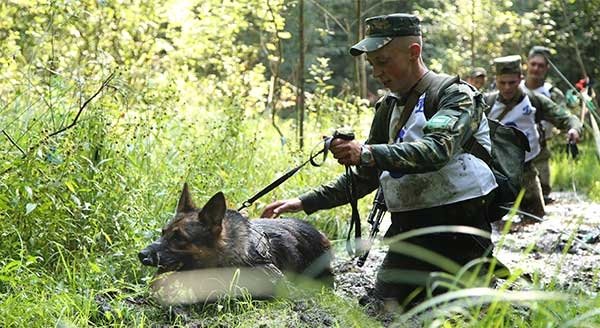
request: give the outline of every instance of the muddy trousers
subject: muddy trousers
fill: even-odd
[[[489,239],[472,235],[449,232],[423,235],[403,240],[399,243],[391,244],[377,275],[375,290],[380,296],[386,299],[395,299],[401,304],[411,307],[423,300],[427,293],[425,288],[431,281],[431,272],[453,271],[444,264],[437,265],[418,258],[426,253],[411,249],[416,246],[429,250],[455,262],[460,266],[480,257],[492,257],[493,245]],[[400,233],[420,228],[444,225],[461,225],[468,226],[491,232],[491,226],[487,219],[487,203],[490,199],[491,195],[481,197],[443,206],[406,212],[391,213],[392,224],[386,233],[385,238],[392,238]],[[446,291],[438,288],[431,292],[435,295]],[[429,262],[440,263],[438,258]]]
[[[550,167],[549,162],[551,157],[551,153],[547,146],[542,146],[540,153],[532,160],[533,164],[538,172],[538,178],[539,178],[543,196],[546,197],[551,193],[550,176]]]
[[[541,218],[545,215],[545,205],[542,192],[542,189],[538,175],[538,171],[535,166],[533,160],[525,163],[522,179],[522,185],[525,189],[525,193],[520,206],[520,210]]]

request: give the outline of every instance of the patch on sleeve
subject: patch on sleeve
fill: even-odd
[[[427,120],[426,128],[432,130],[451,130],[454,126],[455,124],[458,120],[458,118],[449,116],[433,116],[428,122]]]

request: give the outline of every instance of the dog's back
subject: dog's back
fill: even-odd
[[[251,220],[251,225],[260,229],[269,238],[271,257],[274,264],[283,271],[289,271],[313,277],[318,277],[331,275],[330,263],[332,258],[331,247],[329,240],[309,223],[297,219],[285,218],[283,219],[259,219]]]

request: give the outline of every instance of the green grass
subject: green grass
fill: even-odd
[[[551,148],[553,152],[551,162],[551,179],[553,190],[561,191],[575,191],[579,193],[585,194],[593,201],[600,201],[600,172],[599,165],[600,161],[597,156],[593,139],[589,137],[583,143],[579,144],[580,156],[575,160],[567,155],[564,150],[565,146],[562,141],[554,140]]]
[[[294,122],[290,120],[280,122],[289,139],[284,146],[266,117],[240,115],[237,104],[218,99],[203,111],[180,107],[176,96],[150,111],[134,110],[121,113],[119,103],[105,95],[92,105],[74,128],[42,145],[24,159],[4,138],[0,149],[0,172],[10,169],[0,177],[0,327],[83,327],[149,327],[157,325],[185,326],[190,325],[258,327],[331,325],[337,327],[359,327],[380,326],[379,322],[366,316],[356,305],[356,299],[345,299],[326,290],[272,301],[226,300],[207,306],[185,306],[181,312],[160,305],[150,296],[149,287],[154,271],[140,266],[136,253],[157,237],[174,210],[183,182],[188,181],[198,206],[219,190],[224,192],[230,207],[234,208],[282,174],[307,158],[311,147],[325,134],[342,125],[356,126],[359,139],[365,139],[371,111],[336,113],[309,117],[306,139],[307,149],[299,152],[294,136]],[[518,271],[497,290],[486,288],[490,280],[468,279],[464,270],[446,263],[458,276],[446,285],[453,293],[431,299],[428,304],[435,305],[435,310],[417,311],[396,318],[396,323],[413,322],[439,327],[571,327],[600,325],[599,298],[536,283],[526,288],[515,286],[520,277]],[[559,155],[552,161],[555,189],[574,185],[594,199],[600,194],[597,163],[588,145],[582,145],[582,156],[575,164]],[[322,168],[306,167],[282,186],[266,196],[249,209],[250,216],[256,217],[271,200],[292,197],[334,177],[344,170],[330,158]],[[334,240],[344,239],[350,210],[344,207],[318,213],[307,218]],[[41,123],[32,127],[28,120],[17,120],[15,131],[31,128],[23,146],[34,144],[48,127]],[[55,120],[68,120],[70,111],[55,112]],[[364,214],[371,199],[364,199],[359,204]],[[7,115],[19,113],[19,104]]]

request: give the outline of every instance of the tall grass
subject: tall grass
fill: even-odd
[[[578,193],[587,194],[590,199],[594,201],[600,201],[600,172],[599,165],[600,161],[596,154],[593,138],[589,138],[579,145],[580,155],[575,160],[565,152],[565,145],[557,140],[553,140],[552,150],[553,150],[551,162],[551,178],[553,190],[564,191],[577,191]]]
[[[288,143],[282,146],[279,136],[262,115],[245,117],[236,101],[217,99],[203,110],[181,106],[176,97],[166,97],[151,110],[124,110],[109,91],[92,104],[75,127],[43,144],[24,159],[4,138],[0,152],[0,169],[10,171],[0,176],[0,327],[88,326],[145,327],[158,324],[182,326],[202,323],[209,326],[299,326],[328,325],[343,327],[378,326],[378,322],[365,316],[353,300],[342,298],[326,290],[310,296],[266,302],[247,299],[222,301],[206,307],[191,306],[181,309],[164,307],[152,300],[147,288],[155,270],[141,267],[136,258],[137,251],[159,236],[161,228],[172,215],[183,182],[188,182],[199,205],[219,190],[225,192],[229,207],[234,208],[276,178],[308,157],[310,147],[300,152],[294,138],[295,121],[289,119],[280,122],[283,131],[287,131]],[[433,327],[471,326],[482,327],[554,327],[561,323],[566,327],[598,323],[599,300],[560,290],[508,291],[520,277],[518,271],[497,290],[485,288],[491,282],[465,278],[466,269],[445,263],[456,275],[445,286],[454,292],[428,300],[435,312],[419,308],[396,319],[399,325],[416,319]],[[322,168],[307,167],[249,209],[250,217],[256,217],[271,200],[295,196],[340,174],[344,169],[329,159]],[[305,141],[307,145],[317,144],[325,134],[342,125],[355,126],[360,139],[365,139],[371,113],[363,109],[359,116],[353,112],[321,114],[318,121],[310,115]],[[44,123],[32,124],[36,108],[24,110],[37,100],[23,95],[5,112],[2,120],[15,118],[11,131],[30,131],[20,140],[25,146],[35,144],[39,137],[54,127]],[[555,159],[554,180],[558,188],[574,181],[581,189],[597,190],[594,163],[585,148],[576,169],[566,160]],[[334,240],[343,239],[350,211],[345,207],[318,213],[307,218]],[[69,121],[73,114],[72,107],[55,108],[54,121]],[[308,321],[299,314],[315,311],[313,318],[330,317],[330,322]],[[310,302],[308,310],[299,309],[301,302]],[[370,199],[360,202],[364,214]],[[16,117],[24,111],[30,119]],[[408,253],[423,253],[405,248]]]

